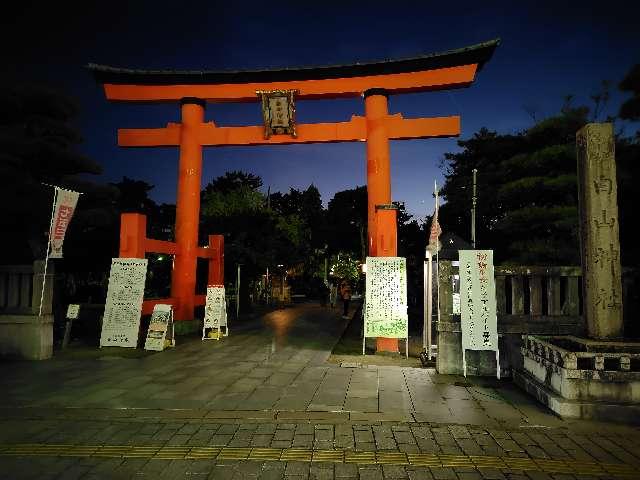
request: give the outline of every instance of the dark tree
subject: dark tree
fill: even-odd
[[[7,85],[0,87],[0,177],[4,181],[0,193],[0,213],[3,218],[6,247],[2,249],[2,263],[21,263],[44,257],[45,253],[53,193],[52,189],[42,183],[77,189],[87,186],[87,182],[80,181],[76,175],[101,173],[101,167],[92,160],[76,151],[76,147],[81,141],[80,136],[70,125],[78,110],[74,101],[60,93],[45,87]]]

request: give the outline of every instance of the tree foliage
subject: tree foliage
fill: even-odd
[[[588,109],[584,107],[574,108],[566,105],[558,115],[542,120],[526,131],[513,135],[501,135],[483,128],[470,139],[458,142],[462,152],[445,154],[445,184],[441,192],[447,201],[441,208],[440,220],[444,229],[449,229],[464,238],[470,238],[470,222],[472,199],[472,169],[478,169],[476,224],[477,247],[494,248],[497,261],[526,264],[579,264],[579,255],[575,134],[588,120]]]
[[[71,125],[78,110],[73,100],[60,93],[45,87],[22,85],[0,86],[0,177],[3,181],[3,187],[0,191],[0,211],[3,218],[4,231],[10,233],[4,237],[6,246],[3,250],[1,262],[26,263],[45,255],[53,191],[47,184],[77,189],[88,186],[89,182],[78,179],[80,174],[96,174],[101,172],[100,165],[75,150],[82,139]]]

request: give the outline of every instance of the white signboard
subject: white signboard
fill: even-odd
[[[68,190],[56,187],[56,200],[53,217],[51,223],[50,239],[51,249],[49,254],[49,258],[62,258],[62,249],[67,228],[75,210],[79,194],[78,192]]]
[[[495,350],[498,363],[498,379],[499,377],[499,359],[496,306],[495,282],[492,250],[459,250],[459,257],[461,327],[462,333],[463,361],[464,373],[466,377],[466,365],[465,350]]]
[[[100,346],[136,347],[137,343],[148,261],[144,259],[130,258],[113,258],[110,274],[100,342]]]
[[[224,286],[208,286],[207,291],[205,307],[205,313],[203,327],[203,339],[205,339],[205,329],[216,329],[220,331],[221,327],[225,327],[225,336],[228,335],[227,315],[226,311],[225,290]]]
[[[144,348],[146,350],[160,351],[164,350],[168,331],[169,333],[169,339],[173,342],[173,314],[171,305],[161,304],[156,304],[154,308],[150,321]]]
[[[67,320],[68,319],[78,319],[80,305],[76,304],[69,304],[68,307],[66,315]]]
[[[366,298],[364,318],[364,337],[408,338],[407,292],[406,259],[402,257],[367,257],[366,264],[367,268],[366,279]]]
[[[460,293],[456,293],[454,292],[452,296],[453,296],[452,302],[452,313],[455,315],[460,315],[461,311],[460,298]]]

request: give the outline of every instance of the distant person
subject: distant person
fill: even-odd
[[[326,307],[328,298],[330,291],[327,285],[323,282],[319,288],[320,302],[322,307]]]
[[[349,318],[348,314],[349,306],[352,294],[351,287],[348,282],[349,281],[343,280],[340,286],[340,292],[343,302],[343,314],[342,318],[347,319]]]
[[[337,297],[337,285],[333,282],[331,282],[330,286],[329,295],[329,299],[331,309],[335,308]]]

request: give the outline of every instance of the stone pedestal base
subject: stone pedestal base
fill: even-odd
[[[49,314],[40,316],[34,315],[0,315],[0,357],[36,360],[48,359],[52,357],[53,349],[53,315]]]
[[[571,418],[594,419],[640,423],[640,343],[596,341],[570,336],[545,337],[526,335],[523,338],[523,367],[514,373],[515,382],[541,402],[561,416]]]

